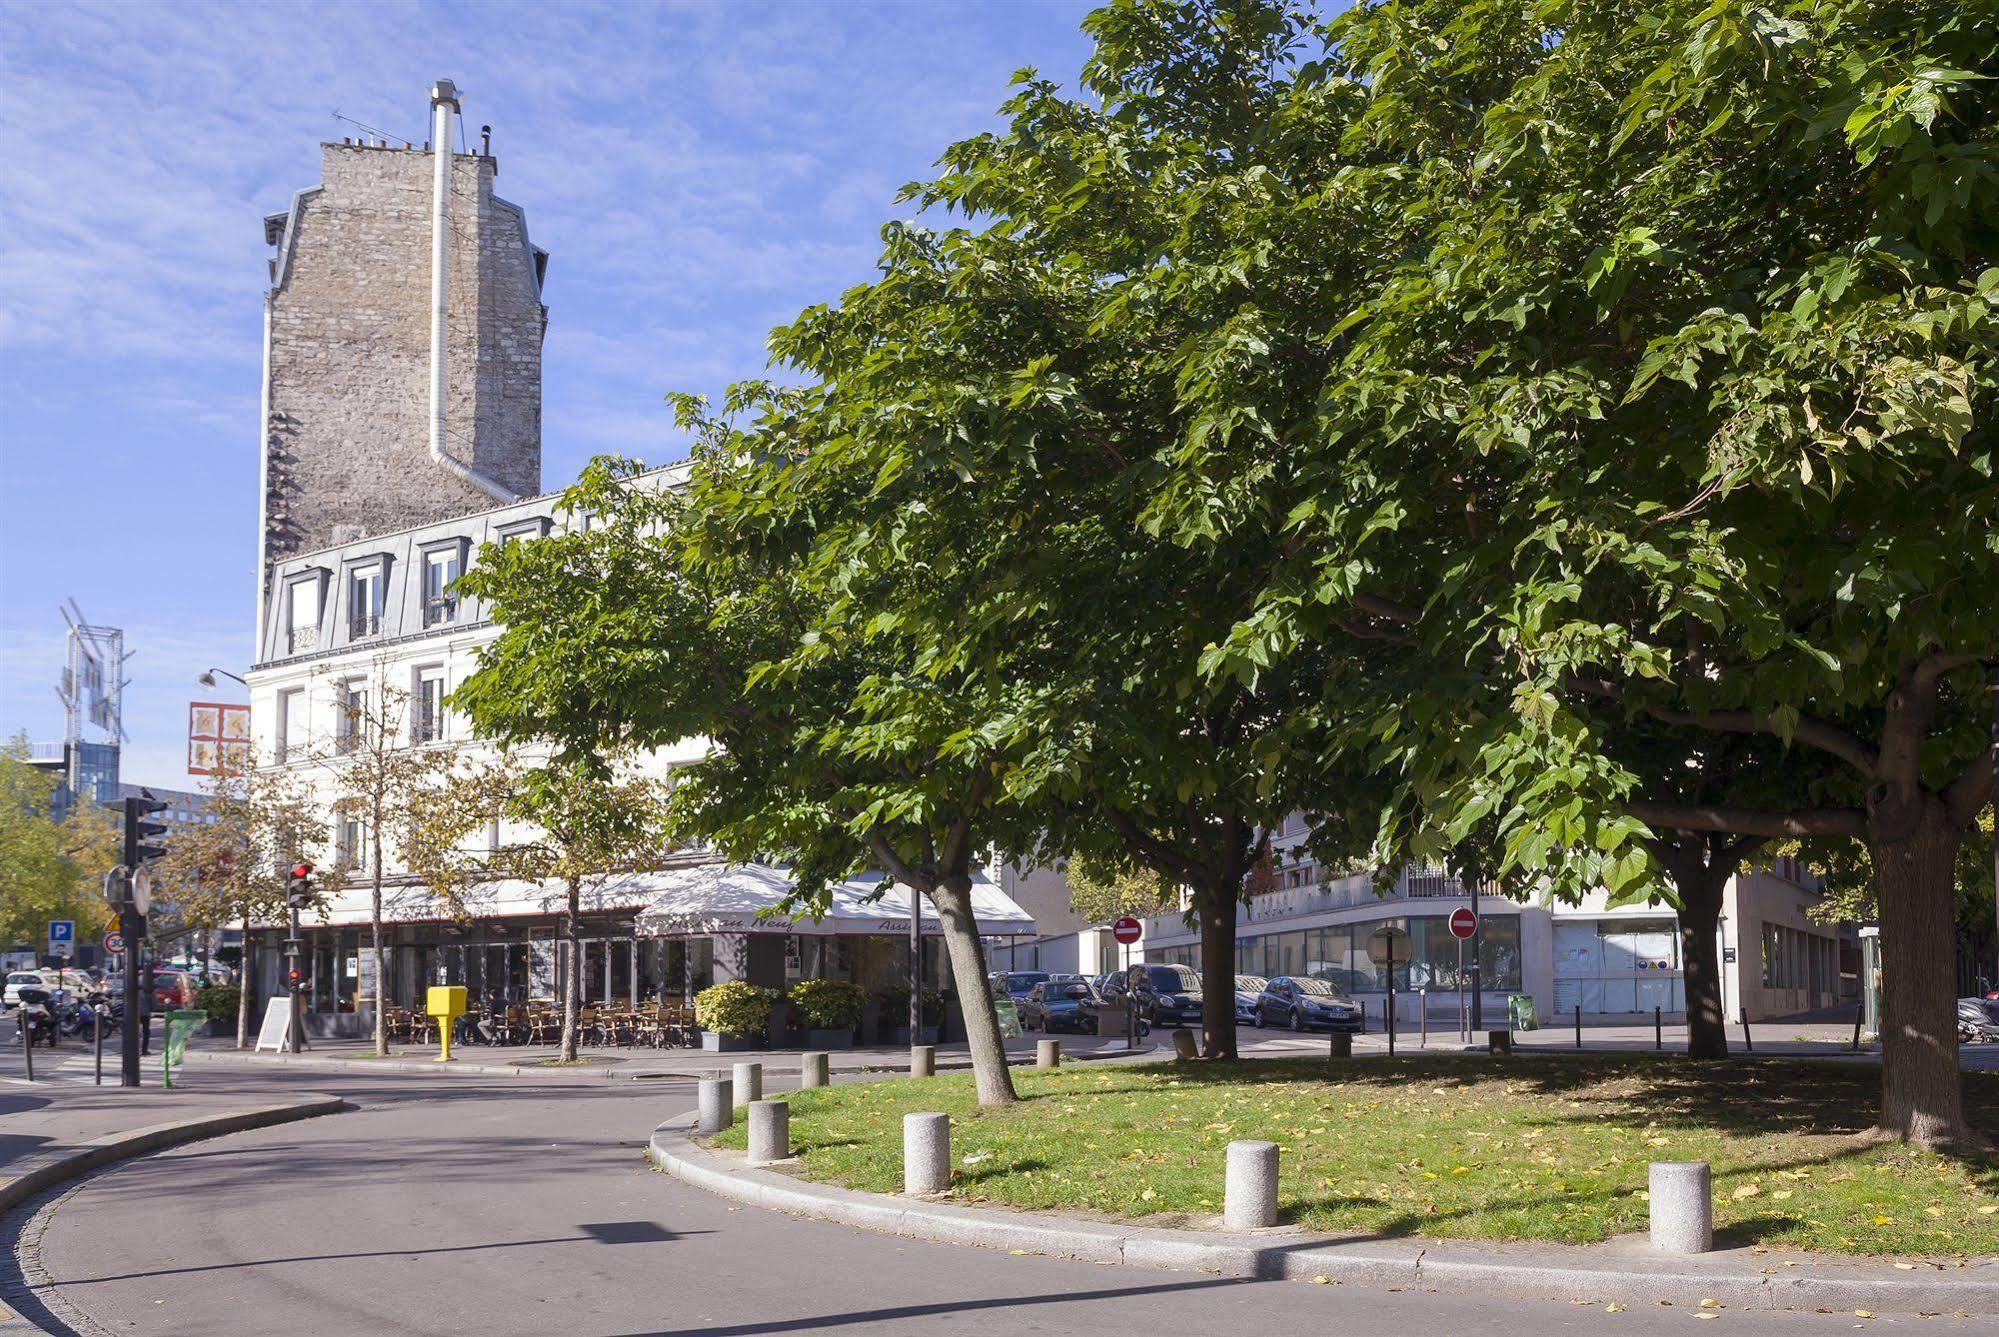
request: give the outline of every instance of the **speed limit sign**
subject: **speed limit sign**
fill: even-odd
[[[125,945],[122,934],[117,931],[112,931],[105,934],[101,942],[102,949],[109,955],[119,955],[123,953]]]

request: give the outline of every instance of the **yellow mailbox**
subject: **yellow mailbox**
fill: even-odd
[[[467,989],[463,986],[430,986],[427,991],[426,1013],[436,1019],[441,1043],[441,1052],[434,1061],[442,1062],[451,1061],[451,1041],[456,1019],[467,1012]]]

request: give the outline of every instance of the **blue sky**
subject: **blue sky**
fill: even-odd
[[[427,89],[442,74],[464,89],[467,131],[492,123],[501,193],[526,208],[535,241],[550,251],[544,409],[544,485],[559,486],[595,453],[617,451],[660,463],[681,453],[661,398],[668,388],[710,391],[762,369],[767,329],[869,275],[897,187],[924,174],[947,143],[991,126],[1011,71],[1028,64],[1070,83],[1086,55],[1082,0],[617,4],[62,5],[0,0],[0,356],[0,733],[60,737],[61,599],[73,594],[91,620],[125,627],[130,650],[125,779],[187,788],[183,737],[194,675],[212,663],[242,672],[251,647],[255,573],[260,295],[266,282],[261,220],[318,179],[318,142],[357,133],[335,110],[413,142],[426,139]]]

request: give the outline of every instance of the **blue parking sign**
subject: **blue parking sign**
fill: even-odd
[[[70,920],[49,921],[48,930],[48,939],[51,944],[64,943],[73,943],[75,939],[75,922]]]

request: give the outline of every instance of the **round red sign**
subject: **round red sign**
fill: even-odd
[[[114,930],[105,934],[102,940],[102,948],[108,954],[115,955],[122,954],[124,947],[124,942],[122,934]]]
[[[1111,930],[1114,940],[1120,944],[1128,945],[1137,942],[1142,936],[1142,926],[1139,920],[1128,915],[1121,917],[1114,922]]]
[[[1475,913],[1468,907],[1461,906],[1453,911],[1449,918],[1449,927],[1452,934],[1459,939],[1469,939],[1475,933],[1478,921]]]

